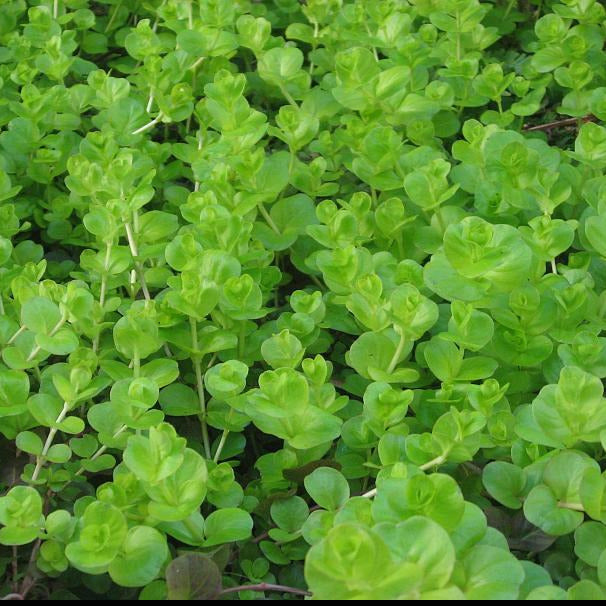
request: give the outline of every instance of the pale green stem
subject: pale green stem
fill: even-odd
[[[244,352],[246,333],[246,321],[242,321],[239,332],[238,345],[238,356],[241,360],[244,356]]]
[[[388,367],[387,372],[389,374],[393,373],[398,363],[403,351],[405,344],[405,337],[403,332],[400,336],[400,340],[391,360]]]
[[[153,128],[157,123],[161,121],[163,117],[163,113],[159,113],[157,117],[143,126],[137,129],[130,134],[135,135],[141,134]]]
[[[446,461],[447,457],[447,453],[439,456],[420,466],[419,467],[420,470],[425,471],[433,467],[440,465]],[[373,498],[377,493],[377,487],[365,493],[361,496],[365,498]]]
[[[195,70],[203,63],[206,58],[207,57],[200,57],[191,65],[189,69],[191,70]]]
[[[36,466],[32,476],[32,481],[36,481],[38,478],[46,460],[46,456],[52,445],[58,429],[54,427],[50,429],[48,436],[41,453],[37,458]],[[62,409],[55,421],[55,425],[61,424],[66,417],[69,411],[69,405],[65,402]]]
[[[198,143],[197,147],[198,151],[202,151],[203,141],[201,130],[198,130],[198,131],[197,137]],[[195,180],[194,185],[194,191],[196,192],[198,191],[200,186],[200,182],[197,180]]]
[[[133,363],[133,376],[135,379],[140,377],[140,373],[141,361],[139,353],[137,349],[134,350],[134,351],[132,363]]]
[[[316,41],[318,37],[319,33],[319,24],[318,22],[314,22],[314,31],[313,35],[314,39],[312,44],[314,51],[316,47]],[[314,70],[315,66],[313,61],[310,61],[309,72],[310,75],[312,75]]]
[[[213,458],[213,463],[218,463],[219,460],[223,449],[225,445],[227,438],[230,432],[226,428],[223,432],[215,454]]]
[[[182,520],[182,522],[187,529],[189,530],[193,537],[199,537],[200,535],[200,531],[193,523],[189,518],[185,518],[187,519]]]
[[[283,85],[279,85],[280,90],[285,98],[288,102],[291,105],[298,108],[298,105],[294,98],[292,97],[288,91]]]
[[[122,4],[123,0],[120,0],[116,5],[114,10],[106,26],[105,31],[107,33],[113,24],[114,21],[117,15]]]
[[[200,419],[203,443],[205,454],[207,459],[211,459],[211,450],[206,417],[206,403],[200,358],[194,354],[192,361],[195,373],[197,390],[200,408]],[[195,351],[198,346],[197,322],[194,317],[190,317],[190,322],[192,337],[192,347]]]
[[[104,272],[101,278],[100,295],[99,299],[100,307],[103,309],[105,302],[107,286],[107,274],[109,267],[111,251],[111,247],[108,243],[106,246],[106,251],[104,259],[104,267],[103,265]],[[93,351],[96,353],[98,349],[100,337],[100,333],[95,336],[93,343]]]
[[[53,328],[49,334],[50,337],[54,336],[65,323],[67,319],[66,317],[62,317]],[[41,350],[42,348],[41,346],[37,345],[31,352],[26,360],[28,362],[32,361]]]
[[[276,234],[280,235],[281,233],[262,203],[258,203],[258,208],[261,214],[269,226]]]
[[[104,445],[97,450],[91,458],[91,460],[96,460],[108,450],[108,447]],[[129,428],[125,425],[124,425],[113,435],[113,439],[118,437]],[[82,475],[86,471],[83,466],[74,474],[77,476]]]
[[[584,513],[585,509],[583,505],[579,503],[576,503],[564,502],[561,501],[557,503],[557,507],[567,509]]]
[[[144,296],[147,301],[152,300],[146,284],[143,268],[141,264],[138,260],[138,251],[137,247],[131,226],[127,221],[125,227],[129,246],[135,265],[136,270]]]
[[[7,342],[7,346],[12,344],[17,338],[27,330],[27,326],[21,326],[11,337]]]

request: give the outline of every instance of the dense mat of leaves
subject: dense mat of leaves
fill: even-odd
[[[0,565],[3,596],[36,598],[229,599],[419,599],[606,599],[606,400],[603,396],[606,359],[606,158],[606,9],[596,0],[4,0],[0,4],[0,465]]]

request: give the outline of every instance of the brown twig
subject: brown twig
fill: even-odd
[[[12,577],[13,590],[16,594],[18,591],[18,550],[16,545],[12,545],[12,557],[11,559]]]
[[[256,591],[260,592],[265,591],[271,591],[304,596],[308,597],[312,595],[310,592],[296,588],[287,586],[265,583],[258,583],[260,584],[246,585],[223,589],[219,594],[222,595],[244,591]]]
[[[580,118],[572,118],[564,119],[545,124],[531,126],[527,125],[523,128],[523,132],[544,131],[548,131],[560,127],[573,126],[577,125],[579,121],[586,122],[593,122],[597,119],[592,115],[588,115]]]

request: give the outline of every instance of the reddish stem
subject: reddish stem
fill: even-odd
[[[296,588],[287,586],[265,583],[258,583],[260,584],[246,585],[223,589],[219,594],[222,595],[244,591],[256,591],[260,592],[265,591],[271,591],[304,596],[312,596],[310,592]]]
[[[588,115],[581,118],[572,118],[564,119],[545,124],[532,126],[527,126],[522,129],[526,132],[539,131],[550,130],[558,127],[573,126],[577,124],[579,120],[586,122],[591,122],[595,121],[595,117],[592,115]]]

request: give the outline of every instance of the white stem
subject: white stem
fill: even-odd
[[[138,251],[130,223],[126,222],[125,225],[126,232],[130,250],[135,263],[136,272],[139,277],[140,284],[146,300],[151,300],[151,297],[147,287],[144,275],[143,268],[138,260]]]
[[[200,130],[199,132],[198,130],[197,140],[198,138],[198,145],[197,147],[198,151],[202,151],[203,141]],[[199,191],[200,183],[197,179],[194,183],[194,190],[195,192]]]
[[[138,129],[137,129],[130,134],[134,135],[137,135],[147,131],[151,129],[162,119],[163,115],[161,112],[158,116],[148,123]]]
[[[7,346],[12,344],[21,334],[27,330],[26,326],[21,326],[11,337],[7,342]]]
[[[67,319],[66,317],[62,317],[53,328],[49,334],[49,338],[50,337],[54,336],[63,325]],[[41,346],[37,345],[31,352],[26,360],[27,362],[31,362],[41,350],[42,348]]]
[[[56,428],[51,428],[43,448],[41,455],[37,457],[37,461],[35,469],[32,476],[32,480],[36,481],[38,478],[46,459],[45,458],[52,445],[58,429]],[[67,403],[65,403],[60,413],[55,422],[55,426],[63,422],[69,411],[69,407]]]
[[[425,471],[431,468],[441,464],[445,462],[447,458],[447,453],[439,456],[420,466],[419,467],[420,470]],[[367,498],[372,498],[376,496],[377,492],[377,488],[376,487],[360,496]]]
[[[58,0],[53,0],[53,18],[56,20],[58,17],[58,4],[59,4]]]
[[[226,428],[223,432],[215,454],[213,458],[213,463],[218,463],[219,460],[223,449],[226,443],[227,438],[230,432]]]
[[[197,392],[199,401],[200,411],[199,415],[200,419],[204,450],[207,459],[211,459],[211,452],[210,443],[206,418],[206,403],[204,391],[204,386],[200,359],[197,355],[192,358],[192,363],[195,371]],[[192,341],[192,349],[196,350],[198,347],[198,341],[197,320],[190,316],[190,326]]]
[[[107,451],[108,447],[104,445],[96,451],[90,460],[96,460]],[[125,431],[129,428],[124,424],[113,436],[113,440],[118,437]],[[82,467],[74,474],[77,476],[82,475],[86,470]]]
[[[189,69],[192,70],[196,70],[204,61],[206,57],[200,57],[193,63]]]
[[[100,307],[103,309],[105,301],[107,285],[107,273],[109,269],[110,258],[111,254],[111,248],[110,244],[106,244],[106,249],[103,268],[104,272],[101,278],[100,296],[99,299]],[[100,333],[95,336],[93,343],[93,351],[97,353],[100,337]]]
[[[405,338],[403,333],[402,333],[397,347],[394,353],[387,370],[387,374],[392,374],[396,367],[399,361],[401,355],[404,348],[405,342]]]

